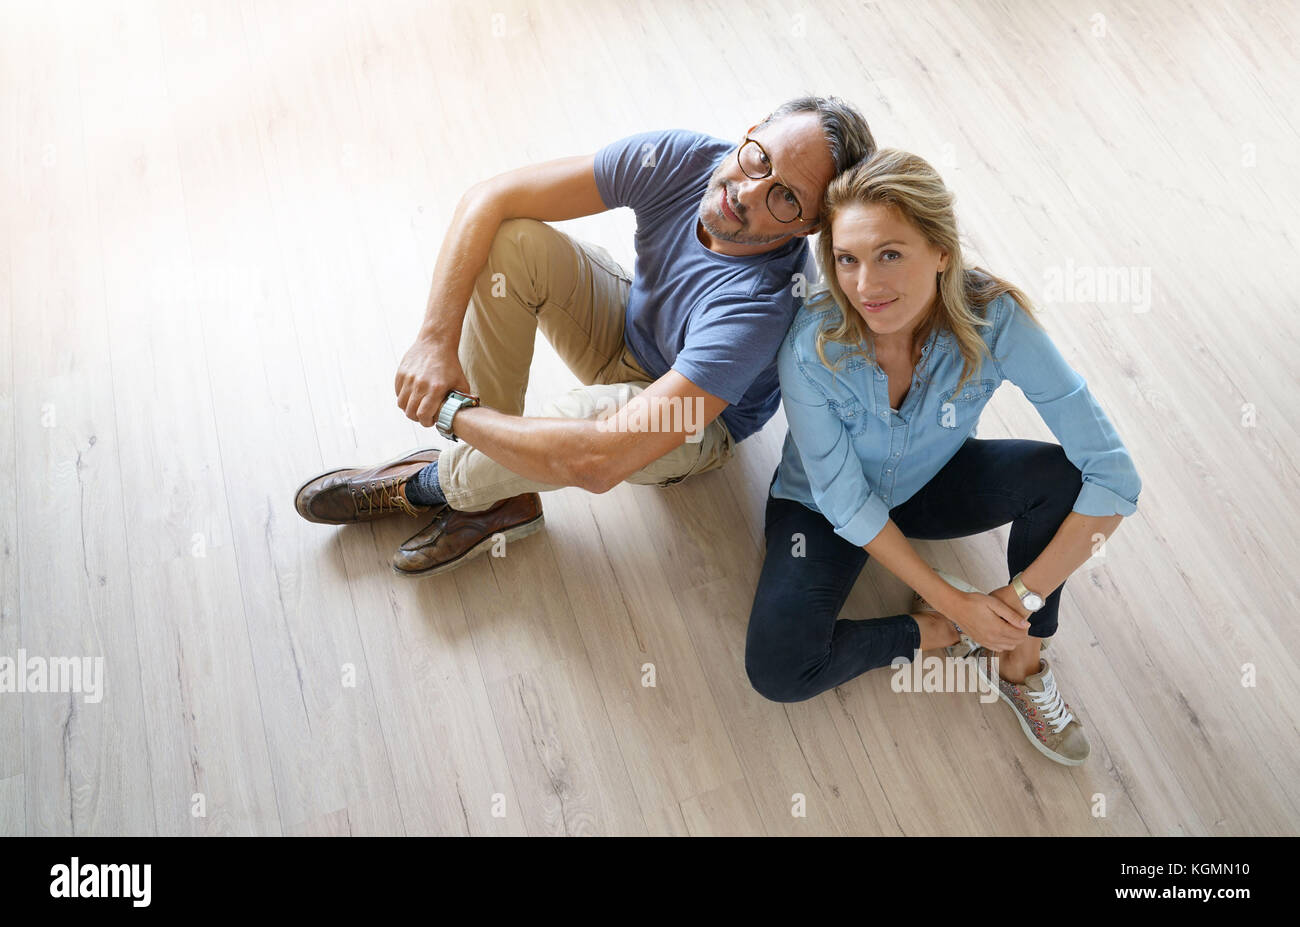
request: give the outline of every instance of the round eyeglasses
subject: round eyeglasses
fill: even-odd
[[[764,179],[772,175],[773,169],[770,159],[759,142],[747,136],[737,153],[737,159],[742,172],[751,179],[758,180]],[[791,190],[783,184],[775,183],[768,190],[766,201],[768,210],[776,220],[784,224],[795,222],[802,217],[802,209],[797,199]]]

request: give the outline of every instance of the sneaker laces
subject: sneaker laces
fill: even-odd
[[[389,510],[401,510],[410,515],[417,515],[421,514],[404,495],[403,488],[406,477],[390,477],[361,488],[353,487],[351,493],[359,515],[366,515]]]
[[[1074,718],[1057,689],[1053,674],[1049,668],[1042,677],[1044,688],[1043,692],[1036,692],[1025,686],[1025,691],[1036,704],[1040,713],[1051,724],[1053,733],[1060,733]]]

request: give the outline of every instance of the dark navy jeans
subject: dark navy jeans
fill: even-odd
[[[750,682],[761,695],[776,701],[791,702],[810,698],[902,656],[911,660],[920,643],[920,628],[909,614],[858,620],[837,617],[868,558],[866,551],[838,536],[823,515],[795,501],[768,496],[765,517],[766,553],[748,625],[745,661]],[[1007,554],[1008,580],[1029,565],[1045,549],[1072,508],[1082,485],[1082,476],[1059,445],[1029,440],[971,438],[919,492],[890,511],[891,518],[907,538],[930,540],[968,536],[1011,523]],[[1044,638],[1055,634],[1062,586],[1047,597],[1044,607],[1030,617],[1029,635]],[[795,556],[797,534],[803,534],[802,556]]]

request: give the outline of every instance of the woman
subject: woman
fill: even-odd
[[[817,255],[827,285],[801,308],[779,353],[778,366],[789,429],[766,507],[767,550],[748,628],[745,668],[756,691],[779,702],[807,699],[870,670],[934,647],[977,658],[985,684],[996,684],[1034,746],[1054,761],[1076,766],[1088,756],[1088,742],[1039,649],[1055,633],[1062,584],[1136,506],[1141,482],[1118,435],[1079,375],[1069,366],[1036,320],[1027,297],[1013,285],[964,263],[949,193],[930,164],[915,155],[886,148],[837,177],[827,189]],[[1008,584],[985,594],[928,566],[907,540],[959,538],[1009,523]],[[1018,385],[1061,443],[972,438],[982,409],[1003,380]],[[917,593],[911,613],[860,621],[836,618],[868,556],[873,556]]]

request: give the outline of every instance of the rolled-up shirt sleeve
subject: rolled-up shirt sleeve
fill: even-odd
[[[1008,296],[999,298],[999,315],[994,324],[998,333],[992,345],[993,358],[1003,377],[1019,387],[1060,443],[1069,460],[1082,472],[1083,485],[1072,509],[1077,513],[1094,516],[1129,515],[1135,512],[1142,483],[1130,455],[1111,422],[1081,377],[1066,361],[1046,331],[1039,326]]]
[[[818,509],[828,520],[837,534],[855,545],[864,546],[874,540],[888,522],[889,510],[881,498],[872,491],[848,431],[830,406],[826,395],[813,380],[808,368],[801,364],[791,340],[787,338],[777,353],[783,403],[791,435],[808,479],[809,487]]]

